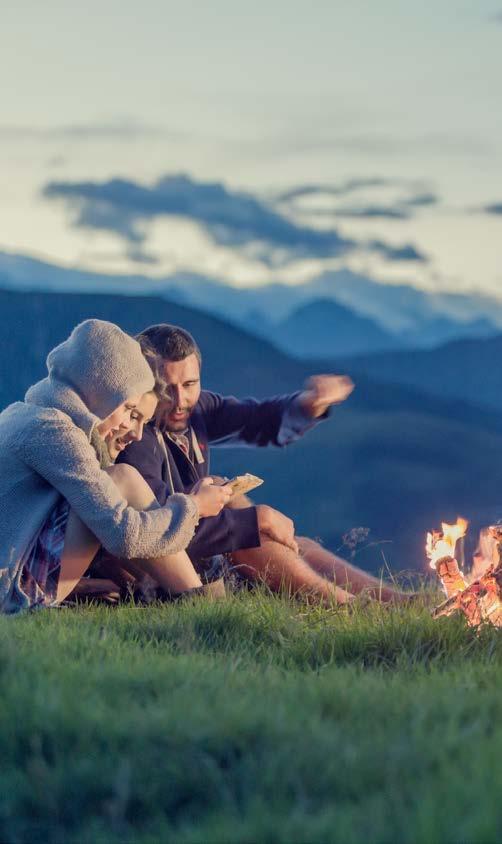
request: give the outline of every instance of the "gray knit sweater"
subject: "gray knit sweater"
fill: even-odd
[[[0,611],[11,612],[20,609],[18,586],[23,559],[34,538],[61,495],[111,554],[124,558],[145,558],[174,553],[185,548],[192,537],[198,520],[198,508],[192,497],[181,494],[173,495],[165,507],[140,512],[129,507],[109,475],[102,470],[91,441],[95,438],[95,427],[100,420],[95,414],[100,408],[105,416],[129,396],[152,389],[151,371],[142,357],[139,345],[115,326],[95,320],[90,320],[75,329],[70,338],[48,357],[49,376],[29,390],[24,401],[11,405],[0,414]],[[106,346],[108,374],[99,371],[93,376],[92,342]]]

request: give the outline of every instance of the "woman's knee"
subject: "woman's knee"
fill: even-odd
[[[110,476],[129,504],[137,509],[145,509],[150,506],[155,502],[155,496],[144,479],[134,467],[126,464],[116,464],[105,470]]]

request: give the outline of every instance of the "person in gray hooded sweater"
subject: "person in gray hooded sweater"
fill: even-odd
[[[173,594],[200,587],[201,582],[185,551],[200,517],[217,514],[227,501],[231,491],[209,484],[193,495],[176,494],[161,508],[139,473],[127,466],[107,466],[102,438],[125,423],[142,395],[154,387],[154,377],[138,343],[113,324],[92,319],[78,325],[68,339],[55,348],[47,357],[48,377],[29,389],[23,402],[16,402],[0,413],[0,612],[11,613],[38,606],[55,606],[65,599],[81,578],[101,546],[118,558],[135,560],[161,586]]]

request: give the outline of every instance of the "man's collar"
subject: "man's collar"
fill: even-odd
[[[188,426],[183,432],[176,432],[164,431],[163,434],[173,441],[176,445],[176,435],[182,435],[188,438],[189,442],[192,445],[195,461],[199,464],[205,463],[205,459],[203,455],[195,432],[192,426]]]

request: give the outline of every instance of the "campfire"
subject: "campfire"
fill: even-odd
[[[493,526],[488,529],[495,543],[494,559],[483,575],[469,584],[459,567],[456,557],[456,548],[458,540],[465,536],[468,525],[467,521],[459,518],[454,525],[443,523],[441,531],[435,531],[427,534],[426,552],[432,568],[436,570],[446,594],[446,600],[433,611],[433,617],[448,616],[456,612],[461,612],[465,615],[470,626],[476,627],[487,622],[502,628],[502,525]]]

